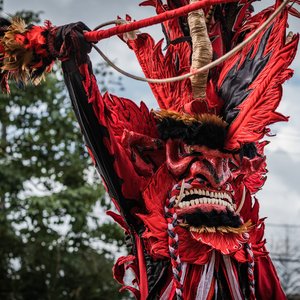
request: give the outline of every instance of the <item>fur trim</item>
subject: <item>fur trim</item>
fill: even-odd
[[[242,224],[242,222],[240,216],[234,212],[228,209],[225,211],[220,211],[220,212],[214,209],[212,211],[208,212],[203,212],[200,208],[195,211],[196,212],[183,214],[182,213],[181,218],[186,221],[184,222],[190,225],[197,228],[202,226],[213,227],[227,226],[235,228],[239,228]]]
[[[161,111],[153,113],[158,121],[157,126],[160,134],[160,138],[164,140],[170,139],[180,139],[190,145],[204,145],[212,149],[223,149],[225,142],[226,136],[227,124],[222,119],[215,115],[209,114],[204,114],[192,116],[187,114],[181,114],[171,111]]]

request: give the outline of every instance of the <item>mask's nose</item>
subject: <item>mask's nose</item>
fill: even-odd
[[[231,173],[228,164],[228,159],[220,157],[210,157],[209,155],[200,158],[196,161],[191,164],[189,173],[192,178],[200,177],[205,179],[213,188],[217,188],[222,186],[229,179]]]
[[[194,178],[201,177],[210,184],[213,188],[217,188],[222,186],[230,178],[231,174],[228,164],[228,158],[223,157],[217,150],[212,150],[206,149],[201,155],[197,154],[197,155],[190,154],[185,156],[179,155],[179,147],[180,143],[178,141],[168,140],[166,144],[166,151],[167,165],[170,172],[178,178],[182,176],[189,178]]]
[[[187,173],[189,166],[194,159],[196,159],[192,156],[189,156],[183,157],[179,155],[179,147],[180,143],[177,141],[172,140],[168,140],[166,144],[166,160],[167,166],[169,170],[174,176],[178,178]]]

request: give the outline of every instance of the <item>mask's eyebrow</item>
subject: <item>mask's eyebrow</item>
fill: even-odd
[[[156,117],[158,131],[159,135],[162,140],[175,139],[180,140],[189,145],[203,145],[208,147],[212,149],[223,149],[224,147],[226,136],[227,131],[227,127],[226,123],[221,120],[216,116],[211,116],[207,114],[203,115],[197,119],[193,117],[187,117],[183,115],[177,113],[173,113],[170,115],[166,114],[162,116]]]
[[[183,147],[185,153],[194,153],[192,154],[196,153],[201,155],[203,154],[201,150],[202,150],[201,147],[200,147],[197,145],[190,145],[184,144]]]

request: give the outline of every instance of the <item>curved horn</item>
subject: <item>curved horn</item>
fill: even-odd
[[[200,68],[206,65],[212,61],[212,46],[207,31],[205,14],[202,8],[198,10],[188,13],[188,22],[190,29],[190,33],[192,40],[192,45],[193,49],[192,56],[192,63],[191,67],[192,71]],[[192,88],[193,94],[194,99],[200,98],[205,100],[206,96],[206,87],[207,83],[208,71],[198,74],[194,75],[191,79]],[[190,0],[190,4],[199,1],[197,0]]]

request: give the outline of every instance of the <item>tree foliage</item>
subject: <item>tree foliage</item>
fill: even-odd
[[[21,84],[11,86],[11,95],[0,95],[0,299],[121,299],[117,285],[112,278],[112,266],[115,256],[113,250],[120,249],[123,244],[123,232],[113,224],[100,220],[104,208],[110,208],[110,204],[91,167],[83,141],[62,81],[57,79],[61,77],[58,71],[49,75],[41,85],[23,88]]]

